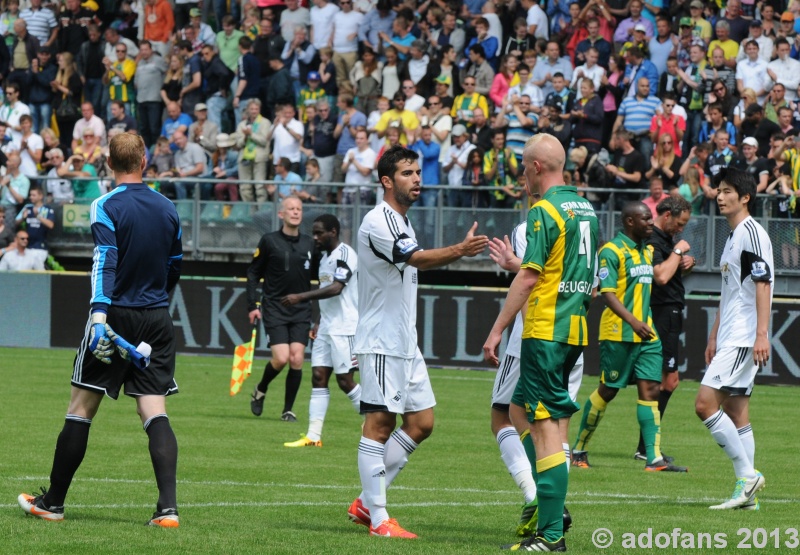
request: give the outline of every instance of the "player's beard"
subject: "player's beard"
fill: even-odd
[[[403,206],[410,207],[419,199],[419,195],[413,198],[410,191],[406,192],[402,192],[397,189],[395,191],[395,199],[397,203]]]

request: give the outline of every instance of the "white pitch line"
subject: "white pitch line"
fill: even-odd
[[[639,504],[656,502],[706,503],[720,501],[715,497],[680,497],[660,495],[609,493],[590,491],[571,491],[568,495],[568,504],[600,505],[605,504]],[[293,488],[327,490],[344,490],[355,491],[359,489],[359,485],[309,484],[262,482],[242,482],[226,480],[211,481],[178,480],[177,484],[186,485],[269,488]],[[519,496],[519,490],[491,490],[472,488],[425,488],[406,486],[394,486],[390,489],[397,491],[447,493],[468,493]],[[401,504],[396,506],[420,507],[425,506],[477,506],[506,505],[506,502],[450,503],[442,502]],[[89,477],[76,479],[77,482],[144,484],[152,484],[153,480],[106,478],[95,478]],[[23,481],[40,482],[49,480],[48,476],[18,476],[3,478],[7,481]],[[795,499],[781,498],[770,498],[768,503],[794,503]],[[304,506],[303,502],[267,503],[263,506],[276,506],[289,505]],[[307,505],[339,505],[334,502],[308,502]],[[194,506],[229,506],[223,503],[218,505],[214,504],[196,505]],[[17,505],[0,505],[0,507],[9,507]],[[263,505],[241,505],[245,506],[261,506]],[[589,498],[583,502],[580,498]]]
[[[347,507],[347,502],[314,501],[254,502],[208,502],[180,503],[180,509],[197,508],[231,508],[284,507],[339,507],[343,509]],[[415,503],[392,503],[392,507],[409,508],[444,507],[497,507],[501,506],[516,507],[519,503],[501,502],[419,502]],[[94,510],[107,509],[147,509],[152,508],[152,503],[144,504],[130,504],[69,504],[67,509],[90,509]],[[633,500],[614,499],[605,501],[588,501],[569,500],[568,506],[637,505],[651,504],[650,500]],[[768,500],[764,503],[789,503],[793,500],[783,499],[781,500]],[[0,504],[0,509],[18,508],[18,504],[7,504]],[[700,500],[681,499],[681,503],[692,502],[707,503],[710,501]]]

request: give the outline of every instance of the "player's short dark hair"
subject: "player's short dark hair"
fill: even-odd
[[[623,226],[627,218],[632,217],[639,212],[644,210],[651,211],[643,202],[639,201],[629,201],[624,204],[622,208],[621,214],[623,223]]]
[[[338,238],[341,227],[338,219],[335,215],[326,213],[327,214],[322,214],[316,218],[315,217],[314,223],[320,222],[325,230],[326,231],[335,231]]]
[[[683,212],[687,211],[691,212],[691,206],[689,202],[682,197],[667,196],[664,200],[660,201],[656,207],[656,213],[660,216],[667,212],[668,212],[674,217],[680,216]]]
[[[394,174],[396,173],[399,162],[406,160],[411,161],[416,161],[419,157],[418,153],[401,145],[397,145],[384,152],[378,162],[378,175],[380,181],[384,176],[394,180]]]
[[[748,213],[754,213],[756,201],[756,181],[752,174],[746,171],[735,168],[727,167],[720,170],[713,180],[714,187],[718,189],[723,182],[734,189],[737,193],[740,200],[745,194],[750,197],[747,203]]]

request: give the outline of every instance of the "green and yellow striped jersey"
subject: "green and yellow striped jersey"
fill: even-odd
[[[127,58],[121,62],[117,61],[112,64],[112,68],[121,71],[125,77],[124,81],[115,71],[109,71],[109,95],[111,100],[117,100],[123,102],[129,102],[133,100],[133,79],[136,69],[136,63],[132,60]]]
[[[527,225],[527,247],[521,267],[536,270],[539,274],[538,280],[529,297],[522,337],[540,339],[574,345],[588,345],[586,316],[591,297],[594,279],[599,232],[598,221],[591,203],[578,195],[575,186],[557,186],[551,188],[529,211]]]
[[[655,331],[651,314],[650,300],[653,277],[653,246],[637,243],[620,231],[615,238],[602,247],[599,254],[599,269],[600,293],[613,292],[628,311],[637,319],[648,324]],[[625,322],[610,309],[606,308],[601,317],[599,340],[637,343],[645,341],[635,333],[629,324]],[[657,334],[649,341],[659,341]]]

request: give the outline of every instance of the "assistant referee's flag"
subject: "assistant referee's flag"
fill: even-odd
[[[234,352],[230,385],[230,396],[234,396],[238,393],[247,377],[251,374],[257,335],[258,319],[253,327],[250,341],[236,346]]]

